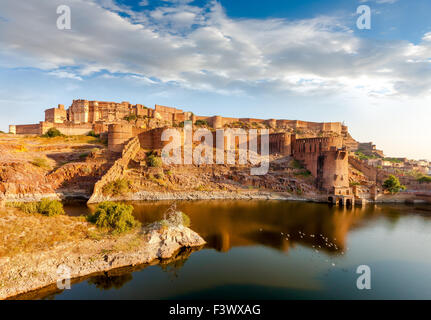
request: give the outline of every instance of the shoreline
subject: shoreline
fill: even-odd
[[[99,239],[81,238],[74,242],[65,242],[57,244],[49,250],[43,250],[35,252],[26,252],[0,258],[0,270],[8,270],[0,273],[0,300],[11,298],[55,285],[59,279],[59,267],[65,266],[69,269],[71,282],[75,279],[113,271],[120,268],[159,263],[167,259],[176,259],[183,248],[193,248],[190,253],[201,248],[206,244],[205,240],[192,230],[182,225],[171,225],[165,226],[157,222],[119,236],[106,236]]]
[[[37,202],[44,198],[48,198],[63,201],[82,201],[88,204],[95,204],[107,201],[119,201],[123,202],[146,201],[155,201],[178,200],[186,201],[201,200],[271,200],[292,201],[322,203],[328,203],[326,194],[307,195],[299,196],[284,192],[277,192],[256,190],[256,191],[233,192],[219,191],[215,192],[209,191],[160,192],[142,191],[123,196],[118,196],[90,195],[78,192],[62,192],[46,194],[14,195],[8,195],[0,200],[0,207],[9,202]],[[356,206],[371,204],[431,204],[431,200],[418,199],[414,196],[401,194],[402,195],[382,195],[376,200],[370,200],[366,199],[362,205],[360,201],[355,203]]]

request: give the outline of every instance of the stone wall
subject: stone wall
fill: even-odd
[[[134,158],[140,149],[140,145],[138,137],[134,137],[127,142],[121,152],[122,152],[121,157],[115,161],[111,168],[107,172],[99,181],[95,184],[92,196],[87,203],[93,203],[98,202],[99,198],[103,198],[103,187],[108,183],[122,178],[129,164],[130,160]]]
[[[16,125],[15,128],[15,133],[18,134],[28,135],[29,134],[35,134],[40,135],[42,131],[41,130],[41,125],[39,124],[31,124],[29,125]]]
[[[269,135],[269,150],[270,154],[272,154],[291,155],[292,150],[291,147],[291,134],[285,133],[274,133]]]
[[[348,158],[348,151],[343,145],[343,141],[342,137],[334,137],[297,139],[292,135],[292,151],[294,159],[301,162],[311,173],[316,179],[316,187],[333,193],[335,189],[349,188]]]
[[[363,161],[353,156],[349,156],[349,163],[352,167],[361,172],[365,175],[368,180],[372,181],[376,181],[377,179],[377,168],[368,165]]]
[[[108,126],[108,150],[112,152],[122,152],[125,143],[133,137],[133,129],[132,125],[128,124],[112,124]]]

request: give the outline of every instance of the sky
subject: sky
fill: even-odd
[[[415,159],[431,159],[431,18],[431,0],[344,0],[324,1],[318,0],[136,0],[50,0],[12,1],[0,0],[0,130],[7,131],[9,124],[28,124],[43,121],[45,109],[59,104],[70,105],[73,99],[80,99],[137,103],[152,107],[156,104],[172,106],[201,115],[218,115],[233,117],[273,118],[322,122],[337,121],[344,122],[355,139],[362,142],[372,141],[389,156],[405,156]],[[59,5],[66,5],[70,7],[71,29],[60,30],[57,26]],[[371,29],[359,29],[357,7],[367,5],[371,11]]]

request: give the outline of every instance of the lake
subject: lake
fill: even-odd
[[[73,284],[71,289],[60,292],[42,290],[31,297],[42,299],[207,299],[214,298],[237,299],[431,299],[431,205],[369,205],[364,207],[346,208],[331,207],[325,204],[278,201],[178,201],[176,207],[191,217],[191,227],[209,243],[199,251],[183,250],[174,262],[116,270],[107,274],[94,276]],[[172,202],[133,202],[136,217],[143,223],[149,223],[160,219]],[[358,290],[356,269],[361,265],[369,266],[371,290]],[[69,215],[86,214],[90,209],[83,205],[67,205],[65,209]]]

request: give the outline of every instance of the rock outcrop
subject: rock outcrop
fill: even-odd
[[[21,254],[11,257],[0,257],[0,300],[54,284],[61,280],[58,269],[69,270],[71,279],[82,277],[92,274],[128,266],[134,266],[149,263],[174,256],[178,250],[185,247],[192,248],[197,248],[206,244],[205,240],[192,230],[182,225],[177,225],[164,220],[164,223],[158,222],[118,237],[109,237],[98,240],[84,239],[78,243],[64,243],[48,251]]]

